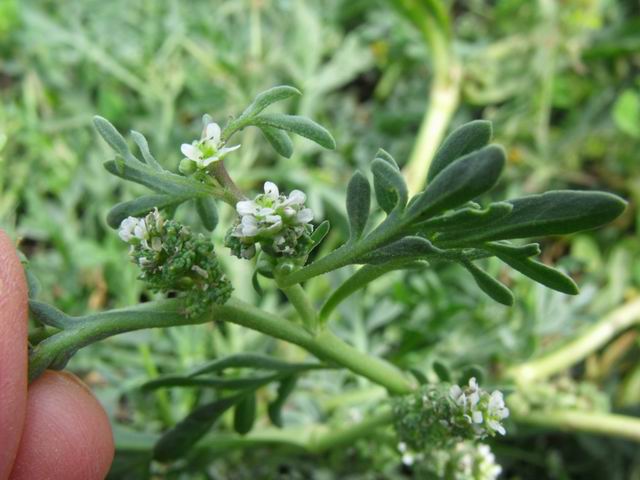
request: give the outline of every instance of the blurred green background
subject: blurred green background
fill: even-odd
[[[277,182],[283,190],[304,189],[317,218],[329,218],[334,228],[324,247],[328,251],[343,239],[347,227],[343,212],[345,186],[354,167],[365,167],[380,146],[391,152],[401,165],[422,151],[415,141],[426,114],[439,111],[437,85],[455,78],[455,98],[438,127],[444,132],[475,117],[493,121],[496,142],[506,146],[510,165],[494,196],[501,197],[559,188],[598,189],[618,193],[631,203],[623,217],[600,231],[544,240],[544,260],[558,264],[575,278],[583,291],[575,298],[552,292],[494,264],[489,267],[516,291],[518,302],[509,310],[486,299],[459,267],[439,266],[427,271],[392,275],[342,305],[335,331],[359,348],[388,357],[402,367],[427,371],[435,358],[457,369],[476,363],[489,371],[552,347],[640,293],[640,4],[630,0],[477,0],[446,2],[327,0],[132,1],[128,0],[0,0],[0,225],[18,240],[43,286],[39,298],[74,314],[128,305],[148,297],[120,239],[104,222],[110,206],[145,191],[108,175],[100,164],[112,156],[91,126],[94,113],[107,117],[120,131],[137,130],[145,134],[157,159],[168,169],[177,170],[180,143],[198,137],[200,117],[205,111],[221,123],[244,108],[257,92],[278,84],[292,84],[304,92],[301,98],[280,108],[318,120],[334,134],[339,148],[334,152],[323,151],[310,142],[298,138],[292,159],[277,157],[257,131],[242,132],[240,151],[227,166],[242,188],[257,191],[266,178]],[[120,453],[112,478],[146,478],[149,470],[145,450],[155,434],[183,417],[200,399],[199,392],[188,390],[143,394],[136,387],[159,372],[182,372],[208,358],[244,350],[273,352],[294,360],[304,355],[297,349],[239,329],[201,326],[131,334],[111,339],[82,351],[69,366],[93,386],[114,421]],[[410,478],[388,438],[317,457],[268,449],[220,454],[208,447],[182,466],[151,466],[154,478]],[[636,444],[600,437],[518,429],[494,448],[508,478],[640,478],[640,458]],[[617,410],[640,414],[640,341],[634,329],[568,374],[596,383]],[[370,387],[349,375],[324,372],[303,378],[285,413],[288,424],[333,420],[361,415],[360,404],[347,398],[349,391]],[[239,296],[274,310],[283,301],[274,291],[260,298],[251,288],[251,266],[225,256],[225,263]],[[315,298],[320,300],[345,274],[339,271],[309,285]],[[423,20],[407,4],[441,5]],[[437,52],[436,29],[450,50],[444,57]],[[180,218],[197,226],[193,213],[183,208]],[[228,226],[233,212],[223,209],[223,227]],[[220,241],[225,228],[217,229],[213,236]]]

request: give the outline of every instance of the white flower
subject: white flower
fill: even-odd
[[[137,239],[139,241],[146,241],[148,238],[148,233],[146,224],[144,218],[138,218],[130,216],[124,219],[121,223],[118,232],[121,239],[128,243],[133,239]]]
[[[217,123],[211,122],[206,125],[202,138],[191,143],[192,144],[185,143],[181,145],[181,151],[185,157],[195,162],[196,166],[201,169],[207,168],[211,164],[220,160],[230,152],[240,148],[240,145],[229,147],[225,147],[221,139],[221,131],[220,127]]]
[[[509,416],[509,411],[505,404],[503,394],[499,391],[495,391],[490,394],[480,388],[475,378],[470,378],[467,387],[461,387],[457,385],[452,385],[449,389],[449,397],[455,406],[451,421],[455,423],[457,418],[459,422],[471,425],[475,432],[480,438],[487,435],[493,435],[497,433],[504,435],[506,431],[501,422],[505,418]]]
[[[248,246],[259,242],[272,253],[290,256],[303,254],[303,249],[296,249],[299,240],[303,235],[311,233],[313,227],[309,224],[313,219],[313,210],[303,207],[307,197],[301,190],[293,190],[288,196],[281,194],[277,185],[273,182],[269,181],[264,183],[264,193],[258,195],[252,200],[243,200],[236,203],[236,210],[240,218],[238,223],[230,232],[229,237],[237,239],[228,243],[237,255],[245,258],[255,253],[255,249],[246,252]]]

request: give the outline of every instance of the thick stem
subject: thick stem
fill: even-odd
[[[617,309],[589,328],[577,338],[554,351],[539,358],[510,368],[506,373],[506,377],[518,383],[523,384],[543,379],[562,371],[583,359],[603,346],[620,333],[640,321],[640,299],[636,299]]]

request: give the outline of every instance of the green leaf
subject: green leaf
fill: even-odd
[[[163,168],[156,160],[150,152],[149,148],[148,143],[145,137],[139,132],[132,130],[131,135],[134,141],[137,145],[146,163],[150,166],[156,170],[160,172],[165,171]]]
[[[350,239],[354,241],[360,238],[364,231],[369,216],[371,199],[371,188],[369,183],[365,176],[357,170],[353,175],[348,185],[347,190],[346,207],[349,219],[350,229]]]
[[[485,377],[485,373],[482,367],[478,365],[471,365],[466,367],[461,374],[459,381],[461,385],[467,385],[471,378],[475,378],[479,384],[483,383]]]
[[[443,251],[435,247],[427,240],[421,237],[415,236],[407,236],[397,241],[368,253],[354,260],[354,263],[365,263],[375,265],[383,264],[389,262],[394,262],[423,259],[426,256],[437,255],[443,253]]]
[[[182,375],[167,375],[155,378],[143,384],[140,388],[144,391],[150,391],[162,388],[183,387],[209,387],[218,390],[244,390],[250,388],[257,388],[265,384],[278,379],[281,376],[276,374],[251,377],[228,378],[210,377],[194,377]]]
[[[258,114],[272,104],[284,100],[293,96],[299,96],[303,94],[297,89],[293,87],[284,85],[285,86],[277,86],[258,94],[251,104],[243,111],[239,118],[242,119],[252,117]]]
[[[129,216],[140,217],[145,215],[155,208],[160,209],[179,205],[190,198],[186,196],[178,196],[158,194],[159,195],[151,195],[143,196],[133,200],[116,204],[109,212],[107,216],[107,223],[112,228],[117,229],[123,220]]]
[[[314,250],[322,241],[328,233],[330,229],[330,224],[328,220],[324,220],[320,225],[318,225],[315,229],[310,236],[311,241],[313,242],[313,246],[311,247],[310,252]]]
[[[539,255],[541,251],[539,243],[531,243],[519,246],[504,242],[492,242],[486,244],[483,248],[495,254],[500,253],[518,258],[525,258]]]
[[[491,203],[486,209],[470,208],[463,208],[447,214],[429,219],[423,222],[418,223],[414,226],[420,231],[443,231],[462,230],[463,232],[468,229],[486,224],[507,215],[514,207],[508,202]]]
[[[441,381],[446,382],[451,382],[452,376],[450,370],[445,363],[438,360],[435,360],[432,365],[433,370]]]
[[[455,244],[469,244],[486,241],[566,234],[598,227],[606,224],[618,217],[624,210],[627,202],[616,196],[605,192],[571,191],[552,191],[539,195],[534,195],[508,201],[515,207],[508,215],[488,225],[475,229],[469,229],[464,239],[455,240],[452,235],[446,233],[439,237],[439,243],[451,240]]]
[[[281,130],[275,128],[264,126],[260,128],[263,134],[277,153],[287,158],[290,158],[293,152],[293,144],[287,133]]]
[[[269,356],[247,353],[245,354],[235,354],[220,359],[216,359],[206,363],[192,372],[189,376],[198,376],[206,373],[223,371],[228,368],[250,368],[262,370],[270,370],[280,372],[292,372],[310,369],[327,368],[321,364],[317,363],[289,363]]]
[[[116,176],[145,186],[160,193],[170,194],[176,196],[185,196],[189,197],[210,195],[212,192],[211,188],[203,184],[166,171],[159,172],[142,163],[136,164],[124,164],[122,170],[119,170],[114,161],[108,161],[103,164],[106,170]]]
[[[505,263],[521,273],[535,281],[552,289],[570,295],[577,295],[579,291],[578,287],[570,277],[559,271],[542,263],[529,258],[524,258],[507,254],[500,251],[494,251],[495,255]]]
[[[508,288],[471,262],[467,260],[463,260],[461,263],[472,275],[480,289],[493,299],[498,302],[504,305],[509,306],[513,305],[514,297],[512,293]]]
[[[388,163],[397,170],[399,170],[399,167],[397,163],[390,153],[381,148],[377,151],[375,158],[379,158],[386,161]]]
[[[205,228],[209,231],[213,231],[218,224],[219,218],[217,207],[215,201],[210,197],[201,197],[195,199],[196,205],[196,209],[201,220]]]
[[[270,403],[268,407],[268,414],[270,419],[273,424],[280,428],[283,426],[282,415],[282,409],[288,398],[293,391],[299,377],[296,375],[291,375],[284,378],[283,379],[278,386],[277,395],[273,402]]]
[[[139,160],[134,156],[133,156],[124,138],[108,120],[99,116],[94,116],[93,121],[95,127],[98,132],[114,151],[118,153],[125,161],[130,161]]]
[[[457,159],[481,148],[488,144],[492,135],[492,128],[490,122],[482,120],[476,120],[465,124],[455,130],[446,138],[441,146],[436,153],[429,169],[428,176],[428,182],[432,181],[436,176]]]
[[[323,147],[332,150],[336,148],[335,141],[330,133],[326,129],[315,122],[305,117],[293,115],[279,114],[265,114],[252,118],[247,125],[255,125],[261,128],[265,127],[270,127],[287,131],[300,135],[313,141]]]
[[[155,445],[153,453],[154,459],[165,462],[179,458],[189,452],[194,444],[204,436],[214,424],[224,413],[243,399],[243,398],[251,392],[243,392],[235,395],[221,398],[213,402],[200,406],[172,428],[163,434]]]
[[[622,131],[635,138],[640,138],[640,96],[635,90],[627,89],[617,99],[613,108],[613,116],[616,126]]]
[[[256,412],[257,402],[255,392],[247,395],[236,404],[234,414],[234,430],[241,435],[245,435],[251,431],[256,419]]]
[[[490,145],[467,155],[455,161],[442,170],[436,178],[429,184],[424,192],[417,196],[410,206],[408,212],[408,217],[415,219],[425,219],[433,215],[458,206],[490,190],[497,182],[505,163],[505,154],[503,149],[496,145]]]
[[[389,213],[396,208],[400,210],[404,208],[408,197],[407,186],[400,172],[385,160],[377,158],[372,161],[371,170],[373,174],[373,181],[377,201],[381,208],[387,213]]]

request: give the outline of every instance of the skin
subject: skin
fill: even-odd
[[[105,477],[113,460],[114,450],[112,431],[106,413],[87,386],[71,373],[48,371],[29,386],[27,382],[27,289],[23,270],[12,243],[5,233],[0,230],[0,480],[59,480],[99,480]]]

